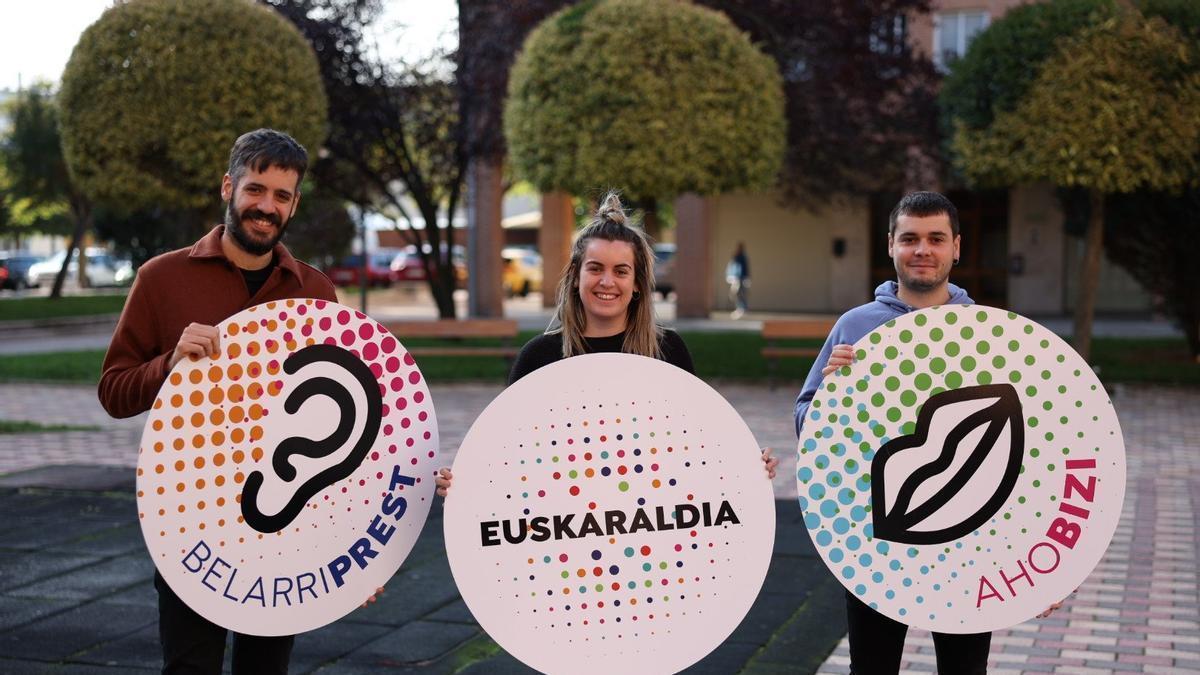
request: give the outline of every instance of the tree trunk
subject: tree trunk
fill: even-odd
[[[644,210],[643,217],[643,229],[653,244],[661,241],[662,229],[662,225],[657,212],[657,199],[650,198],[643,201],[640,204]]]
[[[453,271],[453,267],[451,263],[445,273],[437,276],[429,275],[429,281],[430,289],[438,311],[439,319],[456,319],[456,310],[453,297],[453,293],[456,282]]]
[[[63,265],[57,274],[50,294],[50,298],[59,298],[62,294],[62,289],[70,263],[76,250],[81,244],[84,233],[90,229],[92,216],[90,207],[84,204],[79,204],[72,209],[75,217],[75,226]]]
[[[1079,294],[1074,316],[1074,340],[1076,349],[1085,361],[1089,360],[1093,319],[1103,245],[1104,194],[1092,188],[1089,192],[1089,219],[1085,239],[1085,253],[1081,270]]]
[[[88,260],[87,255],[87,250],[91,243],[92,238],[86,230],[78,246],[77,257],[77,280],[78,288],[85,289],[90,287],[89,279],[87,275]]]
[[[1200,316],[1184,316],[1182,323],[1189,351],[1195,363],[1200,364]]]

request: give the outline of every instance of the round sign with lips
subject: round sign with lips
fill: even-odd
[[[215,357],[181,361],[170,374],[153,405],[138,452],[137,491],[140,523],[152,559],[172,590],[193,609],[216,624],[250,635],[285,635],[310,630],[332,622],[357,607],[392,576],[414,544],[430,509],[438,439],[432,399],[414,360],[384,326],[347,307],[320,300],[298,299],[265,303],[244,311],[219,324],[221,351]]]
[[[855,363],[825,378],[812,401],[799,443],[798,488],[808,530],[826,564],[847,589],[869,606],[905,624],[947,633],[974,633],[1010,627],[1036,616],[1077,588],[1098,563],[1112,538],[1123,503],[1125,483],[1124,443],[1111,401],[1090,367],[1058,336],[1021,316],[993,308],[957,305],[930,308],[891,320],[855,344]]]
[[[627,354],[591,354],[562,360],[527,375],[496,398],[471,427],[454,462],[454,482],[445,505],[445,536],[450,565],[465,602],[483,628],[507,651],[531,667],[547,673],[674,673],[699,660],[729,636],[755,601],[770,562],[774,533],[774,497],[754,437],[733,408],[719,394],[691,374],[665,362]]]

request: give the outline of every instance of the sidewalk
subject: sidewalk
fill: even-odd
[[[0,419],[98,425],[103,431],[4,435],[0,440],[0,639],[0,672],[122,672],[155,669],[157,661],[155,596],[149,581],[153,571],[143,549],[134,511],[132,471],[143,420],[108,421],[89,386],[0,385]],[[1029,622],[994,637],[991,672],[1200,672],[1200,598],[1197,594],[1196,514],[1200,499],[1199,390],[1123,386],[1114,395],[1129,454],[1129,482],[1123,518],[1105,560],[1073,599],[1050,619]],[[843,592],[813,551],[796,505],[790,410],[793,392],[745,385],[721,386],[720,391],[740,411],[761,444],[774,446],[783,459],[775,486],[778,520],[774,555],[767,581],[747,619],[723,645],[688,672],[701,673],[847,673]],[[483,635],[458,597],[444,556],[440,504],[436,506],[414,551],[378,604],[297,640],[293,672],[364,673],[386,667],[403,672],[440,673],[529,672]],[[499,390],[499,384],[433,386],[447,463],[473,420]],[[906,672],[933,671],[932,641],[913,631],[906,656]]]

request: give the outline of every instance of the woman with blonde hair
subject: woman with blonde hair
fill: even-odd
[[[519,354],[510,373],[508,383],[512,384],[534,370],[563,358],[594,352],[624,352],[660,359],[694,373],[691,356],[678,334],[657,324],[652,300],[654,288],[653,251],[647,237],[641,229],[631,225],[617,193],[609,192],[602,201],[590,223],[579,232],[572,247],[570,258],[557,287],[557,306],[550,330],[529,341]]]
[[[582,354],[605,352],[631,353],[663,360],[694,374],[693,362],[685,344],[677,333],[658,324],[652,302],[654,286],[653,251],[645,232],[631,224],[617,192],[609,192],[603,199],[591,222],[579,232],[572,247],[571,256],[557,287],[557,307],[550,328],[524,345],[511,370],[508,380],[509,385],[537,369],[562,359]],[[436,481],[439,495],[445,496],[453,476],[448,469],[441,469]],[[762,452],[768,475],[773,479],[778,459],[770,457],[769,447]]]

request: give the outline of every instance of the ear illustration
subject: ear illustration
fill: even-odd
[[[877,451],[871,466],[872,519],[875,537],[900,543],[935,544],[959,539],[987,522],[1004,504],[1016,485],[1024,455],[1024,424],[1019,396],[1010,384],[965,387],[935,395],[924,402],[913,434],[892,439]]]
[[[356,411],[353,395],[339,382],[326,377],[314,377],[303,382],[291,392],[285,402],[285,411],[294,415],[306,401],[315,396],[327,396],[338,406],[340,416],[338,426],[328,437],[318,440],[301,437],[289,437],[280,442],[272,454],[271,468],[279,478],[286,482],[295,480],[297,473],[291,459],[297,455],[315,459],[328,456],[345,446],[353,431],[358,413],[366,416],[362,432],[349,453],[342,461],[321,471],[302,484],[278,513],[272,515],[264,514],[257,503],[265,478],[261,471],[255,470],[247,476],[242,494],[241,509],[246,524],[259,532],[268,533],[276,532],[287,526],[300,514],[308,500],[326,487],[348,477],[357,469],[374,443],[379,431],[382,415],[382,396],[374,376],[366,364],[345,349],[333,345],[321,344],[307,347],[291,355],[283,364],[284,371],[292,375],[309,364],[330,362],[348,372],[362,389],[366,401],[365,410]]]

